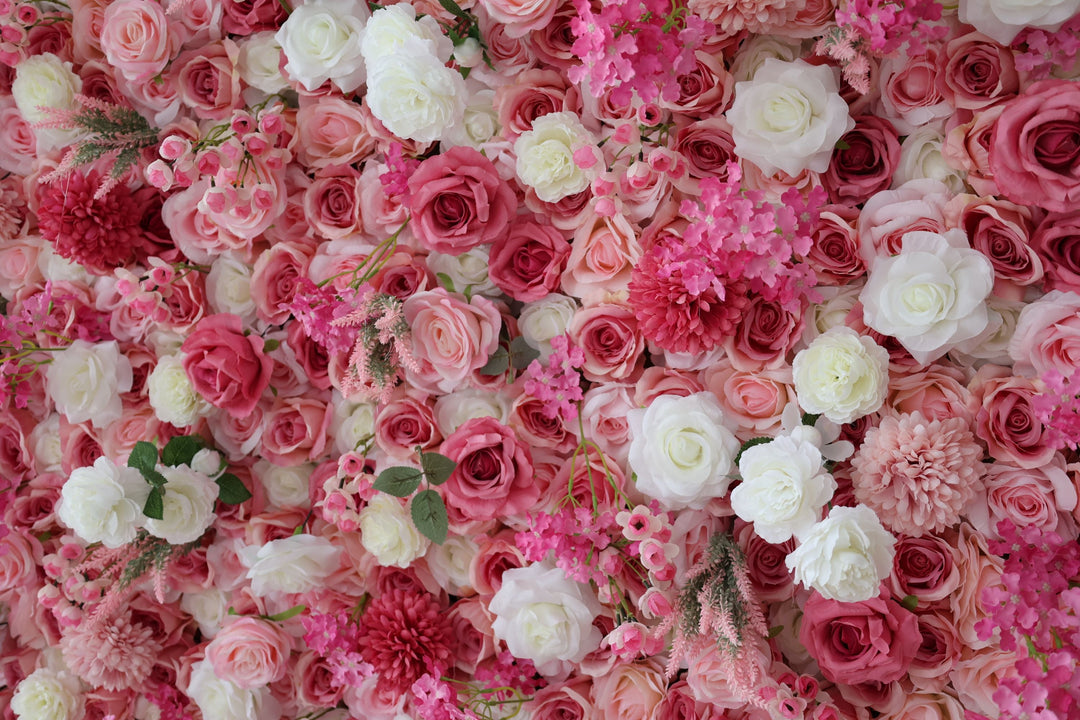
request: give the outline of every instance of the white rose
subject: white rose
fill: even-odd
[[[338,569],[341,550],[333,546],[328,539],[308,534],[302,534],[271,541],[259,547],[247,547],[242,552],[242,557],[248,568],[247,578],[251,581],[252,592],[259,598],[277,592],[289,594],[307,592],[321,586],[328,576]]]
[[[518,329],[527,344],[541,352],[541,359],[546,359],[552,351],[550,340],[565,333],[578,309],[577,301],[573,298],[559,293],[550,293],[542,299],[527,303],[523,306],[518,319]]]
[[[435,401],[434,414],[437,426],[444,437],[448,437],[459,427],[469,420],[484,417],[493,417],[503,424],[509,421],[510,408],[504,396],[487,391],[471,388],[465,388],[441,396]]]
[[[10,701],[10,707],[15,716],[23,720],[80,720],[83,716],[84,699],[80,691],[78,679],[66,672],[55,672],[46,668],[39,668],[19,682]]]
[[[41,246],[37,261],[37,265],[46,281],[79,283],[89,285],[95,284],[95,279],[86,270],[83,266],[58,254],[51,243],[45,243]],[[106,278],[101,278],[96,281],[100,282]],[[102,294],[98,293],[99,299]]]
[[[180,600],[180,608],[192,617],[199,626],[200,631],[205,638],[213,638],[221,628],[228,615],[229,597],[224,591],[216,588],[211,588],[200,592],[184,593]]]
[[[440,142],[444,147],[467,146],[478,150],[499,133],[500,127],[497,111],[494,106],[495,90],[484,88],[471,94],[467,100],[462,122],[453,126]]]
[[[471,581],[470,569],[473,559],[479,552],[479,545],[468,537],[454,535],[440,545],[432,543],[426,556],[427,566],[438,585],[454,595],[470,595]]]
[[[183,465],[172,467],[158,465],[157,469],[168,480],[163,489],[163,506],[162,519],[147,518],[144,525],[149,533],[174,545],[183,545],[199,539],[215,519],[214,505],[218,495],[218,486],[206,475]]]
[[[42,53],[27,57],[16,65],[11,91],[15,104],[27,122],[34,124],[48,120],[50,115],[42,108],[61,110],[72,110],[78,107],[75,97],[82,90],[82,79],[72,71],[72,63],[63,61],[53,53]],[[77,137],[79,131],[56,128],[34,128],[39,152],[67,145]]]
[[[284,69],[291,78],[299,82],[309,91],[314,91],[329,79],[343,92],[348,93],[357,89],[365,81],[365,68],[361,48],[365,22],[370,16],[367,4],[361,0],[309,0],[293,10],[274,38],[284,51],[287,61]]]
[[[890,574],[894,555],[895,537],[884,528],[873,510],[864,505],[853,507],[834,506],[828,516],[809,531],[796,549],[786,559],[787,566],[794,571],[796,581],[810,589],[817,590],[823,597],[844,602],[860,602],[878,596],[881,581]]]
[[[827,66],[812,66],[801,60],[790,62],[769,58],[762,63],[751,81],[736,83],[734,101],[726,116],[731,125],[736,155],[755,164],[765,173],[773,176],[779,169],[793,176],[807,169],[817,172],[826,172],[836,142],[854,126],[847,104],[839,94],[839,84],[833,69]]]
[[[923,231],[915,231],[904,234],[901,255],[876,259],[860,298],[864,308],[864,322],[879,333],[897,338],[919,363],[926,364],[942,356],[955,345],[983,333],[989,321],[985,300],[993,288],[994,274],[990,261],[981,253],[969,247],[963,230],[953,229],[944,235]]]
[[[375,403],[352,403],[335,397],[334,407],[335,413],[331,421],[333,433],[335,450],[341,455],[355,450],[375,434]]]
[[[106,457],[99,457],[93,465],[74,469],[62,488],[58,514],[59,519],[87,543],[100,542],[108,548],[117,548],[133,541],[142,522],[146,519],[142,512],[151,488],[138,470],[124,466],[118,466]]]
[[[731,65],[730,71],[734,82],[751,81],[756,73],[768,58],[774,59],[786,62],[794,61],[803,55],[802,40],[795,38],[772,35],[753,35],[742,43]]]
[[[266,496],[270,503],[280,508],[306,508],[310,505],[309,479],[314,469],[313,464],[303,464],[289,467],[277,466],[265,460],[258,460],[253,467],[254,474],[260,479],[265,490]]]
[[[901,153],[899,162],[893,176],[893,186],[897,187],[912,180],[927,179],[935,180],[944,184],[952,194],[962,193],[965,189],[965,173],[949,164],[942,153],[943,136],[935,127],[925,127],[912,131],[901,144]]]
[[[83,340],[76,340],[63,350],[54,354],[46,372],[47,388],[58,410],[72,423],[90,421],[94,428],[103,428],[120,419],[122,412],[121,394],[131,389],[133,381],[132,367],[128,358],[120,353],[118,343],[114,341],[92,344]]]
[[[206,292],[208,304],[215,312],[236,314],[246,322],[255,318],[256,306],[251,294],[252,267],[225,255],[215,259],[206,279]]]
[[[398,57],[407,47],[412,51],[417,51],[421,48],[444,64],[449,60],[454,51],[454,44],[442,31],[434,17],[427,15],[417,22],[415,8],[406,2],[377,9],[368,21],[360,49],[367,64],[371,66],[385,59]]]
[[[412,521],[408,511],[397,498],[380,492],[374,496],[360,512],[359,522],[362,546],[375,557],[380,566],[406,568],[416,559],[427,552],[430,541],[419,532]]]
[[[422,41],[412,38],[406,38],[401,54],[378,61],[369,68],[367,94],[366,98],[371,112],[391,132],[399,137],[424,142],[432,142],[438,140],[463,119],[467,94],[464,79],[456,70],[448,67],[426,51]]]
[[[281,708],[267,687],[251,690],[245,690],[228,681],[218,678],[209,661],[203,660],[193,665],[186,693],[200,709],[204,718],[212,718],[216,720],[278,720],[281,715]]]
[[[238,41],[239,52],[237,60],[238,71],[244,82],[268,95],[277,93],[288,87],[288,81],[281,73],[279,66],[281,48],[276,39],[274,31],[260,31]]]
[[[1030,27],[1055,32],[1068,20],[1080,11],[1080,0],[959,0],[959,19],[975,28],[1003,45],[1009,45],[1024,27]]]
[[[54,413],[36,425],[29,437],[29,441],[35,469],[39,472],[62,472],[63,448],[60,438],[60,419],[58,414]]]
[[[489,610],[496,616],[492,626],[495,636],[504,641],[514,656],[532,660],[541,674],[550,675],[558,673],[564,662],[577,663],[600,646],[602,635],[592,623],[602,609],[589,586],[567,579],[563,571],[546,563],[539,563],[506,571],[502,577],[502,585],[489,602]]]
[[[836,326],[814,339],[808,347],[797,354],[792,365],[794,382],[800,405],[806,412],[822,414],[831,421],[842,424],[851,422],[880,408],[887,394],[889,353],[868,337],[863,336],[846,326]]]
[[[502,293],[488,277],[490,245],[482,245],[456,256],[432,251],[427,257],[427,266],[435,275],[444,274],[449,278],[454,290],[463,293],[468,289],[470,295],[483,295],[493,299],[499,297]]]
[[[190,463],[190,468],[196,472],[204,475],[213,480],[215,480],[224,473],[227,463],[219,452],[210,448],[202,448],[195,453]]]
[[[629,451],[629,463],[637,477],[637,488],[669,510],[703,509],[710,499],[723,497],[728,491],[734,458],[741,444],[726,426],[722,408],[714,395],[705,391],[685,397],[663,395],[654,399],[647,409],[633,409],[627,413],[632,435]]]
[[[195,391],[182,364],[182,358],[179,354],[161,357],[147,379],[148,397],[149,402],[159,420],[173,425],[179,428],[189,426],[211,410],[211,405]]]
[[[832,497],[837,485],[832,476],[823,471],[821,453],[812,443],[795,439],[789,436],[780,436],[770,442],[748,448],[741,456],[739,466],[742,483],[732,491],[730,499],[732,508],[737,516],[745,521],[754,523],[754,531],[767,542],[775,544],[783,543],[792,537],[803,537],[820,518],[822,509]]]
[[[974,359],[984,360],[994,364],[1006,366],[1013,364],[1007,349],[1017,326],[1019,316],[1026,304],[1018,300],[1012,300],[992,295],[987,300],[987,308],[990,320],[986,330],[979,335],[956,346],[955,351],[969,356]]]
[[[844,325],[846,318],[858,301],[858,296],[862,289],[862,285],[853,284],[840,287],[832,286],[814,288],[821,297],[820,302],[811,303],[806,313],[805,328],[801,339],[807,346],[815,338],[831,328]]]
[[[524,185],[534,189],[539,200],[552,203],[587,189],[600,170],[599,162],[589,169],[579,167],[574,158],[574,152],[583,147],[595,144],[595,139],[574,112],[558,112],[545,115],[534,120],[531,129],[521,134],[515,142],[514,149],[517,176]]]

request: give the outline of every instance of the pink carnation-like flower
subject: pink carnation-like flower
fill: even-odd
[[[704,19],[715,24],[720,35],[724,37],[733,36],[744,30],[754,33],[767,33],[785,25],[795,18],[803,4],[789,0],[691,0],[688,4],[689,9]]]
[[[363,624],[358,645],[365,660],[371,663],[380,677],[380,686],[399,694],[404,692],[426,673],[438,675],[447,668],[451,657],[452,630],[448,619],[433,595],[413,589],[393,588],[373,601],[363,616]]]
[[[81,678],[89,684],[110,690],[139,689],[148,677],[162,649],[160,642],[154,636],[154,630],[141,624],[132,624],[130,612],[126,612],[110,622],[94,622],[86,620],[63,636],[61,646],[65,662]]]
[[[957,523],[962,509],[980,487],[982,472],[982,451],[963,418],[948,418],[929,421],[919,412],[893,417],[884,417],[878,427],[867,432],[863,445],[852,461],[854,471],[852,480],[855,497],[875,511],[885,526],[894,531],[918,537],[929,532],[936,532]]]

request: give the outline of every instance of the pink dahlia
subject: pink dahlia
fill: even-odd
[[[154,636],[154,629],[140,624],[132,623],[130,612],[126,612],[111,621],[97,622],[86,620],[63,636],[61,643],[63,656],[67,664],[78,676],[91,685],[112,691],[128,689],[140,689],[149,676],[162,649],[160,642]]]
[[[886,527],[896,532],[918,537],[926,533],[939,531],[956,523],[963,508],[981,486],[983,452],[963,418],[948,418],[929,421],[919,412],[881,419],[880,426],[867,432],[862,446],[852,461],[852,483],[856,499],[872,508]]]
[[[440,605],[431,594],[414,589],[393,588],[385,592],[370,604],[363,617],[358,645],[364,659],[371,663],[380,678],[380,686],[399,694],[404,692],[425,674],[439,674],[447,668],[451,660],[452,627]]]
[[[689,0],[688,6],[691,11],[705,20],[715,24],[720,35],[724,37],[731,37],[737,35],[744,30],[756,34],[766,34],[791,22],[805,4],[794,0]]]

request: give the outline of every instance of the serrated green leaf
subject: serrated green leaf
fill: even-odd
[[[420,453],[421,465],[428,482],[437,486],[443,484],[450,476],[456,466],[455,462],[449,458],[441,454],[432,452],[433,453]]]
[[[435,490],[427,489],[414,496],[411,503],[410,511],[413,522],[419,532],[436,544],[441,544],[446,541],[448,530],[448,517],[444,501]]]
[[[177,436],[170,439],[163,449],[161,455],[162,464],[172,467],[180,465],[190,465],[195,455],[204,447],[204,443],[199,436]]]
[[[442,286],[449,292],[455,292],[455,289],[453,279],[446,273],[438,272],[436,276]]]
[[[455,16],[464,20],[472,21],[472,18],[453,0],[439,0],[442,7]]]
[[[219,500],[228,505],[235,505],[240,504],[252,497],[252,494],[238,477],[230,473],[225,473],[218,478],[216,482],[219,487]]]
[[[297,616],[304,612],[306,609],[306,605],[300,604],[279,613],[267,616],[266,619],[275,622],[282,622]]]
[[[744,452],[754,446],[765,444],[771,442],[774,438],[766,437],[755,437],[743,443],[735,459],[735,464],[737,466]]]
[[[394,466],[381,471],[373,486],[375,489],[397,497],[406,497],[412,494],[419,486],[423,473],[415,468],[404,466]]]
[[[149,518],[159,520],[163,519],[163,492],[160,487],[156,486],[151,489],[143,508],[143,514]]]
[[[511,366],[517,370],[523,370],[535,359],[540,358],[540,351],[529,345],[527,341],[522,337],[518,336],[511,341],[510,346]]]
[[[486,364],[479,371],[481,375],[496,376],[502,374],[510,367],[510,358],[509,354],[505,348],[500,346],[489,358]]]
[[[158,452],[155,446],[151,443],[144,441],[138,441],[133,448],[128,459],[128,466],[140,470],[145,476],[147,472],[155,471],[158,460]]]

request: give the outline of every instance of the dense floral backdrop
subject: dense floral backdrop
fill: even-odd
[[[1080,0],[613,0],[419,0],[395,3],[332,0],[0,0],[0,710],[20,720],[451,720],[516,717],[534,720],[960,720],[1080,718],[1080,457]]]

